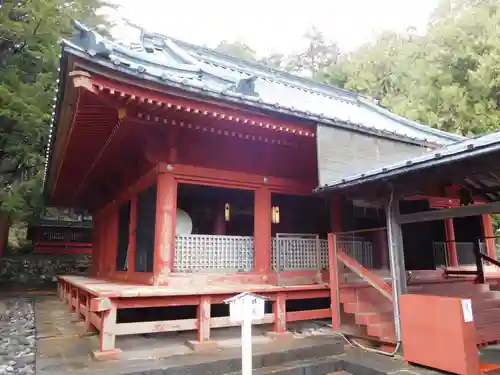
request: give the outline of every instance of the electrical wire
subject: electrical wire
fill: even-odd
[[[347,335],[341,332],[333,331],[332,335],[341,337],[349,344],[359,348],[366,351],[393,357],[396,355],[400,348],[401,344],[398,340],[396,347],[393,352],[388,352],[378,349],[372,348],[365,346],[354,340],[347,337]],[[332,325],[324,322],[320,321],[313,320],[312,322],[332,328]]]

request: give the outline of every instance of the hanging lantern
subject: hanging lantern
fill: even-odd
[[[271,212],[271,220],[273,224],[279,224],[280,222],[280,211],[279,206],[273,206]]]
[[[225,203],[225,211],[224,209],[225,215],[225,222],[230,221],[230,205],[229,203]]]

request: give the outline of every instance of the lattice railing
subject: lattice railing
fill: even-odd
[[[300,270],[317,269],[317,256],[316,247],[319,242],[320,250],[320,262],[321,268],[325,269],[328,268],[328,241],[314,238],[302,238],[298,237],[282,238],[272,238],[272,266],[273,270],[277,270],[277,262],[278,246],[281,246],[279,253],[280,253],[280,270]]]
[[[457,254],[457,258],[459,265],[475,265],[474,250],[474,242],[454,242],[456,247]],[[448,247],[451,242],[433,242],[433,248],[435,260],[437,266],[450,266],[450,261],[448,251]],[[486,253],[485,243],[481,241],[480,246],[480,250],[482,253]]]
[[[175,258],[174,269],[178,272],[243,272],[253,270],[254,264],[254,238],[249,236],[200,235],[177,235],[175,243]]]
[[[350,257],[354,259],[366,268],[369,269],[373,269],[373,247],[371,242],[367,241],[355,240],[357,241],[339,241],[337,244],[337,250],[343,252]]]
[[[175,258],[174,269],[178,272],[244,272],[254,270],[254,238],[249,236],[197,235],[177,235],[175,243]],[[319,243],[319,254],[321,269],[328,269],[328,241],[323,239],[291,237],[280,239],[281,243],[280,270],[300,270],[317,269],[317,256],[316,247]],[[368,241],[342,241],[337,244],[339,249],[362,264],[367,268],[372,268],[373,261],[372,244]],[[272,267],[274,271],[277,267],[277,252],[278,240],[273,236],[271,245]]]

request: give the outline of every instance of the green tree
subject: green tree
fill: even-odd
[[[287,71],[316,78],[316,76],[326,69],[331,68],[337,64],[340,54],[338,47],[333,41],[327,39],[321,31],[314,27],[313,27],[305,33],[304,38],[306,42],[305,48],[286,57],[284,67]]]
[[[253,62],[257,61],[256,54],[255,50],[246,44],[243,40],[239,40],[231,41],[224,40],[217,45],[214,50],[221,53],[228,55],[232,57],[248,61]]]
[[[387,32],[383,33],[373,42],[340,59],[340,63],[322,71],[320,78],[330,83],[339,84],[348,89],[370,95],[398,114],[440,129],[466,135],[478,134],[499,128],[500,120],[500,31],[500,3],[495,0],[442,0],[430,21],[425,35],[417,35],[411,31],[399,34]]]
[[[103,0],[86,0],[76,1],[54,0],[35,1],[27,0],[3,0],[0,7],[0,189],[0,215],[15,216],[23,216],[30,213],[41,204],[41,183],[43,176],[45,148],[48,137],[49,126],[58,73],[60,48],[59,41],[72,33],[71,20],[76,19],[95,27],[108,25],[104,17],[98,11],[109,4]]]

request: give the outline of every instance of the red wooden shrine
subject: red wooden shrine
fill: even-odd
[[[34,254],[52,254],[67,255],[92,254],[92,222],[89,217],[83,215],[79,215],[75,217],[63,216],[50,216],[48,208],[45,215],[28,227],[28,240],[32,241]],[[49,210],[54,212],[54,207]]]
[[[270,336],[285,336],[288,322],[329,318],[334,329],[347,325],[356,327],[351,333],[395,345],[392,289],[387,285],[389,262],[385,221],[379,207],[357,205],[340,196],[320,197],[312,193],[318,185],[318,118],[304,110],[294,116],[278,105],[262,105],[262,98],[253,96],[253,76],[237,66],[227,65],[220,71],[215,59],[205,63],[202,50],[188,56],[170,45],[171,41],[144,35],[144,48],[139,59],[133,50],[118,45],[111,49],[91,38],[88,30],[81,29],[80,42],[87,43],[85,48],[77,48],[70,41],[65,45],[62,57],[60,84],[48,157],[45,190],[51,204],[86,209],[92,214],[93,228],[91,276],[59,276],[59,295],[88,329],[100,331],[100,348],[95,354],[99,357],[111,358],[119,354],[115,341],[117,336],[151,332],[196,331],[189,345],[197,350],[214,347],[209,330],[233,325],[227,315],[213,316],[212,310],[226,299],[244,291],[259,293],[269,300],[265,316],[258,324],[272,324]],[[443,256],[443,266],[459,266],[461,247],[472,245],[469,240],[460,242],[454,238],[453,220],[439,223],[443,238],[428,238],[431,249]],[[123,309],[169,308],[192,305],[196,312],[182,319],[124,318]],[[413,198],[432,206],[457,204],[457,193],[441,194],[430,190],[428,195]],[[414,286],[440,284],[444,278],[442,269],[412,273]],[[327,304],[311,308],[304,303],[291,307],[297,300],[328,299]],[[233,69],[246,77],[229,86],[228,80]],[[261,76],[263,95],[274,90],[264,85],[272,78]],[[485,237],[489,238],[491,223],[484,217]],[[323,87],[314,92],[312,100],[321,101]],[[196,53],[204,64],[202,69],[191,60]],[[294,88],[296,96],[305,90],[299,80]],[[491,240],[483,244],[493,256],[494,246]],[[377,136],[394,137],[394,132],[380,132]],[[351,103],[346,96],[332,104]],[[351,133],[357,135],[362,127],[355,125]],[[418,236],[418,230],[408,230],[409,235]],[[295,103],[300,106],[306,100],[299,97]],[[279,84],[278,89],[286,90],[287,84]],[[415,142],[402,134],[405,142]]]

